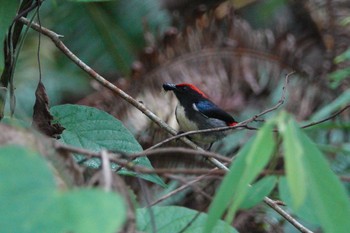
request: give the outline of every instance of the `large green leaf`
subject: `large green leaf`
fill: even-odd
[[[277,183],[277,177],[275,176],[266,176],[249,187],[248,191],[245,198],[239,207],[239,208],[246,209],[250,208],[256,205],[262,201],[264,197],[269,195],[276,185]]]
[[[278,123],[278,127],[283,139],[283,147],[285,151],[286,165],[287,169],[286,174],[289,188],[291,193],[293,205],[290,207],[296,212],[300,211],[303,205],[308,204],[307,201],[309,199],[310,205],[314,207],[314,212],[318,222],[325,232],[333,232],[342,233],[349,232],[350,226],[349,215],[350,217],[350,202],[345,189],[335,174],[331,170],[327,161],[322,153],[317,147],[298,126],[292,118],[284,113],[282,113]]]
[[[299,135],[300,131],[297,126],[295,122],[287,119],[291,119],[287,114],[283,113],[279,116],[278,126],[279,132],[283,135],[283,139],[284,155],[286,163],[285,167],[286,167],[287,178],[290,189],[293,196],[294,206],[296,210],[305,201],[307,190],[299,187],[306,187],[306,179],[307,173],[304,160],[305,155],[305,151],[303,147],[302,148],[301,136]],[[294,174],[294,173],[298,175],[287,175],[290,174]]]
[[[101,190],[93,189],[80,189],[70,192],[63,192],[56,189],[56,182],[46,162],[41,156],[22,147],[10,146],[0,147],[0,218],[1,232],[19,232],[23,233],[50,232],[54,233],[67,232],[80,232],[84,233],[107,232],[115,232],[120,228],[126,217],[126,211],[122,198],[114,193],[107,193]]]
[[[231,166],[229,172],[225,177],[221,184],[217,193],[209,209],[208,218],[205,229],[206,233],[211,232],[217,221],[222,215],[227,207],[228,207],[232,201],[227,218],[229,222],[233,218],[235,213],[240,205],[244,200],[249,189],[249,185],[257,176],[268,162],[275,148],[275,142],[274,142],[272,129],[274,124],[273,121],[269,121],[258,131],[257,135],[250,140],[239,152]]]
[[[0,14],[0,42],[1,46],[0,65],[0,72],[1,74],[4,68],[4,63],[3,44],[4,40],[8,30],[9,30],[10,25],[11,25],[16,14],[17,9],[19,5],[19,1],[11,0],[4,0],[6,1],[1,1]]]
[[[307,195],[305,201],[293,214],[294,214],[300,218],[314,224],[318,224],[318,220],[316,216],[316,212],[315,209],[316,209],[312,204],[309,193]],[[279,182],[278,188],[279,192],[279,195],[282,201],[288,206],[293,206],[293,196],[288,185],[288,183],[286,177],[280,177]]]
[[[150,209],[146,208],[138,209],[136,213],[137,225],[137,230],[141,232],[174,233],[178,233],[190,223],[192,224],[183,232],[186,233],[203,232],[204,228],[207,218],[207,214],[201,213],[194,221],[194,219],[198,213],[197,211],[189,209],[183,207],[171,206],[165,207],[153,207]],[[234,228],[223,221],[218,221],[214,227],[214,232],[227,233],[235,233],[237,232]],[[156,231],[153,231],[152,224],[152,217],[154,218]]]
[[[107,149],[113,151],[118,151],[129,154],[142,151],[142,148],[133,136],[123,125],[120,121],[107,113],[91,107],[76,105],[59,105],[51,108],[51,112],[55,118],[65,129],[61,135],[61,139],[64,143],[94,151],[99,151],[103,149]],[[138,176],[145,179],[163,186],[165,185],[158,175],[150,174],[142,175],[122,168],[118,173],[120,174],[127,175]],[[153,167],[147,157],[141,157],[133,160],[134,164],[153,169]],[[91,168],[99,168],[101,165],[101,160],[97,158],[86,160],[85,165]],[[86,158],[81,155],[77,155],[76,158],[78,162]],[[114,163],[112,163],[112,169],[115,170],[119,167]]]

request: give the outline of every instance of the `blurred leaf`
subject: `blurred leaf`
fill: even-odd
[[[183,207],[171,206],[165,207],[157,207],[137,209],[136,215],[137,223],[137,230],[141,232],[154,232],[152,228],[152,222],[151,217],[154,217],[155,225],[157,233],[178,233],[190,223],[192,224],[183,232],[185,233],[200,232],[204,232],[204,226],[207,220],[207,214],[201,213],[194,221],[194,219],[198,213],[197,211],[189,209]],[[231,233],[235,233],[237,232],[234,228],[223,221],[218,221],[214,227],[214,232]],[[151,215],[151,210],[152,212],[154,216]]]
[[[350,221],[348,221],[350,214],[350,202],[345,189],[336,175],[332,172],[326,159],[316,146],[301,130],[293,119],[285,113],[282,113],[278,122],[278,127],[283,139],[283,147],[285,151],[286,173],[288,186],[292,195],[292,209],[297,213],[303,205],[307,203],[308,196],[310,196],[310,205],[315,207],[315,214],[319,223],[325,232],[347,232],[350,228]]]
[[[120,228],[125,220],[126,213],[123,199],[114,193],[107,193],[101,190],[95,189],[80,189],[58,195],[58,199],[50,206],[48,211],[38,220],[39,229],[47,229],[39,232],[52,232],[52,229],[55,229],[55,225],[60,228],[57,232],[78,232],[85,233],[89,232],[93,233],[100,232],[116,232],[116,230]],[[54,224],[49,222],[42,221],[42,218],[54,220]]]
[[[330,88],[337,88],[343,80],[350,77],[350,68],[343,68],[329,74],[329,78],[331,82],[330,86],[332,87]]]
[[[285,0],[268,0],[264,1],[254,1],[254,4],[250,4],[250,6],[248,7],[244,7],[240,9],[240,13],[243,14],[243,18],[247,19],[252,26],[257,28],[272,27],[274,23],[274,20],[278,19],[279,15],[285,13],[286,11],[287,6],[287,1]],[[235,4],[237,4],[235,0],[230,0]]]
[[[295,209],[298,209],[304,201],[307,193],[306,189],[300,187],[306,187],[306,172],[304,165],[304,155],[305,157],[304,151],[302,147],[301,136],[300,138],[298,127],[295,122],[290,119],[292,118],[283,111],[280,115],[278,122],[278,127],[279,131],[283,136],[283,143],[285,163],[286,170],[289,187],[293,197],[293,204]],[[294,173],[299,175],[291,175]]]
[[[3,44],[6,35],[13,20],[16,15],[16,12],[19,5],[19,1],[13,0],[4,0],[6,1],[1,1],[0,14],[0,42],[1,46],[0,65],[0,72],[1,74],[4,68],[4,59],[3,48],[4,42]]]
[[[334,59],[334,62],[337,64],[345,61],[350,60],[350,49],[349,47],[346,51],[339,55]]]
[[[51,108],[51,112],[57,122],[58,121],[65,129],[61,136],[61,141],[67,144],[82,148],[88,149],[94,151],[99,151],[103,149],[130,154],[142,151],[142,148],[133,136],[123,125],[119,120],[105,112],[91,107],[75,105],[59,105]],[[158,184],[164,186],[166,186],[157,174],[136,174],[135,172],[129,171],[123,168],[118,172],[119,174],[137,176]],[[153,169],[153,167],[147,157],[141,157],[133,160],[134,164]],[[84,164],[89,167],[95,169],[101,167],[101,160],[97,158],[87,160]],[[75,157],[78,162],[84,160],[85,156],[79,155]],[[112,169],[116,170],[119,166],[112,162]]]
[[[315,208],[312,204],[309,193],[307,195],[305,201],[298,209],[294,211],[294,214],[298,216],[298,217],[311,223],[315,224],[319,223],[315,213],[317,208]],[[293,206],[293,194],[292,194],[288,185],[287,179],[284,177],[280,177],[279,181],[279,185],[278,188],[281,200],[286,203],[287,206]]]
[[[95,4],[86,4],[85,7],[90,16],[94,27],[98,33],[99,37],[108,50],[110,57],[117,68],[122,74],[128,74],[130,69],[130,65],[135,58],[134,56],[135,50],[135,45],[131,44],[130,36],[124,30],[120,28],[119,24],[110,24],[115,20],[113,15],[107,13],[109,12],[101,7],[99,7]],[[115,42],[118,41],[118,43]]]
[[[240,150],[232,164],[228,173],[222,182],[217,193],[216,194],[214,199],[210,206],[208,214],[208,219],[205,226],[205,233],[212,232],[213,228],[218,220],[222,215],[227,207],[233,202],[230,207],[228,217],[226,218],[233,218],[236,211],[245,198],[249,189],[248,185],[252,182],[265,166],[268,162],[275,148],[275,142],[274,142],[272,129],[274,124],[272,120],[265,124],[251,140]]]
[[[51,232],[55,233],[64,232],[82,232],[86,233],[105,232],[115,232],[120,228],[126,217],[126,213],[122,198],[114,193],[108,193],[95,189],[78,189],[72,192],[59,192],[56,188],[56,182],[45,160],[36,153],[30,151],[20,147],[10,146],[0,148],[0,222],[3,232],[19,232],[23,233],[32,232]]]
[[[150,0],[144,1],[132,0],[126,1],[90,2],[65,1],[59,4],[55,4],[50,1],[45,4],[41,7],[41,13],[46,21],[45,25],[51,29],[59,33],[64,35],[64,42],[76,55],[100,73],[113,75],[113,79],[116,73],[125,75],[129,75],[131,65],[145,44],[144,37],[144,27],[146,23],[153,32],[159,32],[170,25],[170,20],[169,13],[161,7],[161,2],[157,0]],[[84,35],[78,37],[75,35]],[[74,14],[69,13],[74,11]]]
[[[246,132],[244,131],[235,131],[235,132],[230,134],[219,142],[213,144],[212,150],[222,155],[229,156],[231,152],[236,150],[235,149],[239,148],[242,143],[246,140]]]
[[[31,124],[27,122],[14,118],[8,117],[4,117],[1,122],[3,124],[4,124],[17,127],[22,128],[30,128],[31,126]]]
[[[350,23],[350,16],[346,16],[348,17],[344,17],[340,22],[340,25],[345,26],[349,25]]]
[[[333,113],[343,107],[350,103],[350,90],[346,90],[348,91],[343,92],[339,97],[330,103],[325,106],[321,109],[315,113],[310,117],[310,121],[315,121],[323,119],[330,116]]]
[[[239,207],[243,209],[247,209],[252,207],[256,205],[262,201],[264,197],[269,195],[276,185],[277,183],[277,177],[275,176],[266,176],[249,187],[248,191],[245,197],[245,198]]]

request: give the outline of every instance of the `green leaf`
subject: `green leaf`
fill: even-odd
[[[340,69],[329,74],[329,78],[331,82],[330,86],[334,89],[335,88],[336,88],[340,85],[342,81],[348,78],[349,78],[350,74],[350,68],[348,67],[346,68]]]
[[[13,20],[16,15],[16,12],[19,5],[19,1],[13,0],[6,0],[8,1],[3,1],[1,2],[0,13],[0,42],[1,46],[0,65],[0,73],[2,73],[4,66],[3,42],[11,24],[12,24]]]
[[[66,193],[59,193],[55,196],[56,198],[52,204],[43,212],[42,216],[37,218],[35,223],[40,231],[36,232],[52,232],[52,222],[41,221],[44,219],[50,219],[58,227],[57,232],[89,232],[93,233],[98,232],[116,232],[116,229],[120,228],[125,220],[125,209],[123,201],[119,196],[117,199],[114,193],[105,193],[101,190],[93,189],[79,189],[81,190],[76,190]],[[95,213],[103,209],[103,213],[99,212]]]
[[[51,108],[51,113],[55,118],[65,129],[62,134],[60,140],[65,143],[70,145],[95,151],[99,151],[103,149],[107,149],[113,151],[119,151],[125,153],[130,154],[142,151],[142,148],[133,136],[123,125],[119,120],[105,112],[91,107],[76,105],[59,105]],[[154,174],[143,174],[139,175],[134,172],[122,169],[117,173],[125,175],[137,176],[163,186],[165,185],[161,178]],[[153,167],[147,157],[141,157],[133,160],[134,164],[153,169]],[[101,160],[97,158],[87,160],[84,164],[91,168],[99,168],[101,165]],[[78,155],[76,157],[78,162],[83,160],[86,156]],[[112,162],[112,169],[116,170],[119,166]]]
[[[348,232],[350,228],[350,223],[349,219],[350,213],[350,202],[345,189],[335,174],[331,170],[327,161],[322,153],[317,147],[297,125],[295,121],[284,113],[284,115],[278,123],[279,130],[283,139],[283,145],[285,152],[286,170],[286,174],[289,188],[291,193],[293,205],[290,207],[298,213],[304,204],[309,204],[314,207],[314,211],[319,223],[325,232]],[[310,198],[310,203],[307,203],[308,195]]]
[[[334,112],[338,110],[342,107],[344,107],[348,104],[350,103],[350,90],[346,90],[348,91],[343,92],[340,96],[329,104],[328,104],[324,107],[312,115],[310,119],[311,121],[315,121],[323,119],[329,116]]]
[[[40,213],[42,208],[50,202],[50,199],[54,194],[55,185],[53,177],[50,171],[43,160],[38,155],[33,152],[26,151],[24,148],[13,147],[0,147],[0,191],[1,195],[0,202],[0,224],[3,229],[7,229],[8,232],[31,232],[25,229],[30,228],[33,220]]]
[[[0,223],[3,232],[19,232],[23,233],[48,232],[56,233],[63,232],[82,232],[86,233],[105,232],[115,232],[120,228],[126,217],[126,211],[122,198],[114,193],[108,193],[95,189],[78,189],[71,192],[62,192],[56,189],[56,182],[46,162],[41,156],[36,153],[21,147],[9,146],[4,147],[0,147]]]
[[[284,155],[286,163],[286,168],[287,178],[290,190],[293,196],[293,201],[294,209],[298,209],[305,200],[307,192],[306,189],[299,188],[306,186],[306,171],[304,166],[304,162],[305,152],[302,147],[301,136],[300,138],[298,127],[291,117],[284,112],[279,115],[278,124],[278,128],[283,137],[283,146],[285,154]],[[294,173],[299,175],[291,175]]]
[[[256,205],[262,201],[264,197],[269,195],[276,185],[277,183],[277,177],[275,176],[267,176],[250,186],[249,188],[245,198],[239,207],[243,209],[247,209],[252,207]]]
[[[153,207],[150,209],[147,208],[137,209],[136,213],[137,225],[137,230],[141,232],[154,232],[152,228],[152,221],[150,216],[154,217],[155,225],[157,233],[178,233],[190,223],[192,224],[184,231],[184,233],[203,232],[204,228],[207,218],[207,214],[201,213],[194,221],[194,219],[198,213],[197,211],[189,209],[183,207],[171,206],[165,207]],[[234,228],[223,221],[218,221],[213,228],[215,232],[230,233],[238,233]]]
[[[316,208],[312,205],[311,201],[310,196],[311,195],[307,194],[305,201],[293,214],[297,215],[300,218],[304,220],[314,224],[318,224],[318,220],[316,216],[315,211]],[[278,188],[281,200],[288,206],[293,206],[293,197],[289,187],[288,184],[286,177],[280,177],[279,179],[279,183]]]
[[[334,60],[335,63],[338,64],[345,61],[350,60],[350,49],[349,47],[346,51],[336,57]]]
[[[239,152],[231,166],[230,170],[223,180],[215,197],[209,209],[208,218],[205,229],[206,233],[212,232],[213,228],[218,220],[232,201],[227,219],[233,218],[236,211],[240,205],[244,200],[249,189],[249,185],[257,176],[269,161],[275,148],[275,144],[272,131],[274,123],[272,120],[265,124],[258,132],[256,136],[251,139]]]

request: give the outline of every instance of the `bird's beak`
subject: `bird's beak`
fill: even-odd
[[[174,84],[168,83],[164,83],[163,85],[163,89],[166,91],[172,91],[176,90],[176,85]]]

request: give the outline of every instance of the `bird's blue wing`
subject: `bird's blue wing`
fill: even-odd
[[[195,103],[194,104],[194,109],[202,114],[206,117],[209,118],[213,118],[221,120],[228,123],[235,122],[235,121],[232,116],[228,114],[228,113],[221,109],[216,105],[212,102],[207,100],[206,101],[202,101]]]

